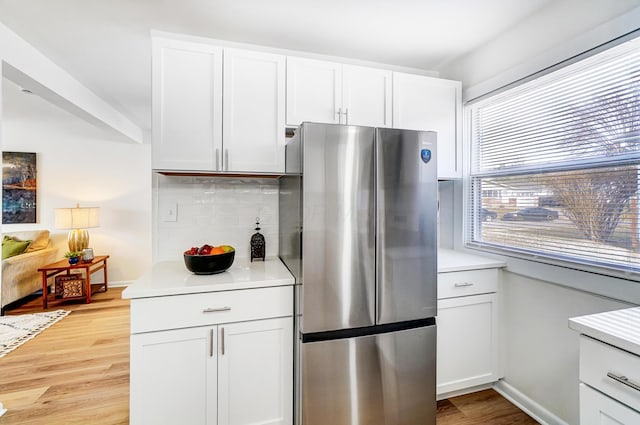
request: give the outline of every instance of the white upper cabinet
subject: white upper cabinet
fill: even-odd
[[[287,57],[287,126],[297,126],[305,121],[325,123],[386,127],[391,126],[391,108],[392,72],[390,71],[304,58]]]
[[[393,73],[393,126],[397,128],[434,131],[438,133],[437,155],[438,159],[438,179],[461,178],[461,83],[456,81],[403,73]]]
[[[252,172],[284,172],[285,120],[285,56],[259,52],[225,48],[224,54],[223,123],[223,153],[221,160],[224,171]]]
[[[341,69],[342,65],[337,63],[292,57],[287,57],[287,125],[296,126],[305,121],[339,124],[341,116],[341,98],[342,86]]]
[[[212,170],[215,165],[215,147],[222,144],[222,49],[215,46],[154,37],[152,47],[152,110],[153,168],[158,169],[185,170]]]
[[[392,127],[392,71],[357,66],[343,65],[343,90],[342,95],[344,112],[346,120],[344,122],[353,125],[388,127]]]
[[[281,55],[219,47],[206,44],[159,38],[153,39],[153,168],[167,170],[257,173],[262,172],[284,172],[285,118],[285,56]]]
[[[377,127],[389,127],[436,131],[438,135],[438,177],[442,179],[461,178],[461,82],[328,61],[288,56],[263,51],[221,47],[201,39],[192,40],[155,35],[152,39],[152,167],[157,170],[243,173],[284,173],[285,126],[297,127],[304,121]]]

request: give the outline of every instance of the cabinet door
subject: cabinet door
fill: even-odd
[[[305,121],[340,124],[342,108],[342,89],[341,64],[337,63],[293,57],[287,57],[286,105],[287,111],[286,123],[290,126],[297,126]]]
[[[481,295],[447,299],[438,301],[437,334],[437,391],[438,395],[496,381],[498,376],[497,301],[496,294]]]
[[[292,317],[222,325],[219,328],[219,421],[221,425],[274,424],[288,425],[292,423],[293,372],[292,346],[293,340]]]
[[[635,425],[640,424],[640,413],[582,383],[580,385],[580,425]]]
[[[225,49],[224,53],[223,124],[223,161],[225,171],[254,172],[284,172],[285,121],[285,56],[279,55],[233,49]]]
[[[222,144],[222,48],[174,40],[153,38],[152,55],[152,108],[153,168],[158,169],[189,170],[215,170],[215,147]]]
[[[194,328],[131,335],[130,412],[131,425],[161,424],[172,425],[176,424],[205,425],[216,424],[217,401],[216,370],[216,328]]]
[[[392,71],[349,65],[343,65],[342,94],[344,115],[342,123],[353,125],[381,127],[391,127],[392,123]]]
[[[437,150],[438,164],[438,175],[440,179],[461,177],[461,153],[460,149],[461,133],[461,83],[456,81],[435,78],[417,75],[400,73],[393,73],[393,126],[397,128],[434,131],[438,132],[438,146]]]

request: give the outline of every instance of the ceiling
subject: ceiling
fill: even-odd
[[[484,44],[554,0],[234,0],[0,0],[0,21],[141,127],[148,130],[151,122],[150,45],[149,31],[153,29],[361,60],[405,67],[434,70]]]

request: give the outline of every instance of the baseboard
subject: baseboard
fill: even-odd
[[[524,394],[514,387],[503,380],[500,380],[493,385],[493,389],[541,424],[542,425],[570,425],[535,401]]]
[[[460,390],[452,391],[444,393],[438,394],[436,396],[436,400],[441,400],[459,396],[480,391],[487,389],[492,388],[492,383],[488,383],[490,384],[485,384],[472,387]]]
[[[133,281],[109,281],[108,283],[109,287],[127,287],[133,283]]]

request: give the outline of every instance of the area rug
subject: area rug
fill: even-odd
[[[56,310],[56,311],[19,315],[0,316],[0,358],[34,337],[47,328],[66,316],[71,312],[63,310]]]

